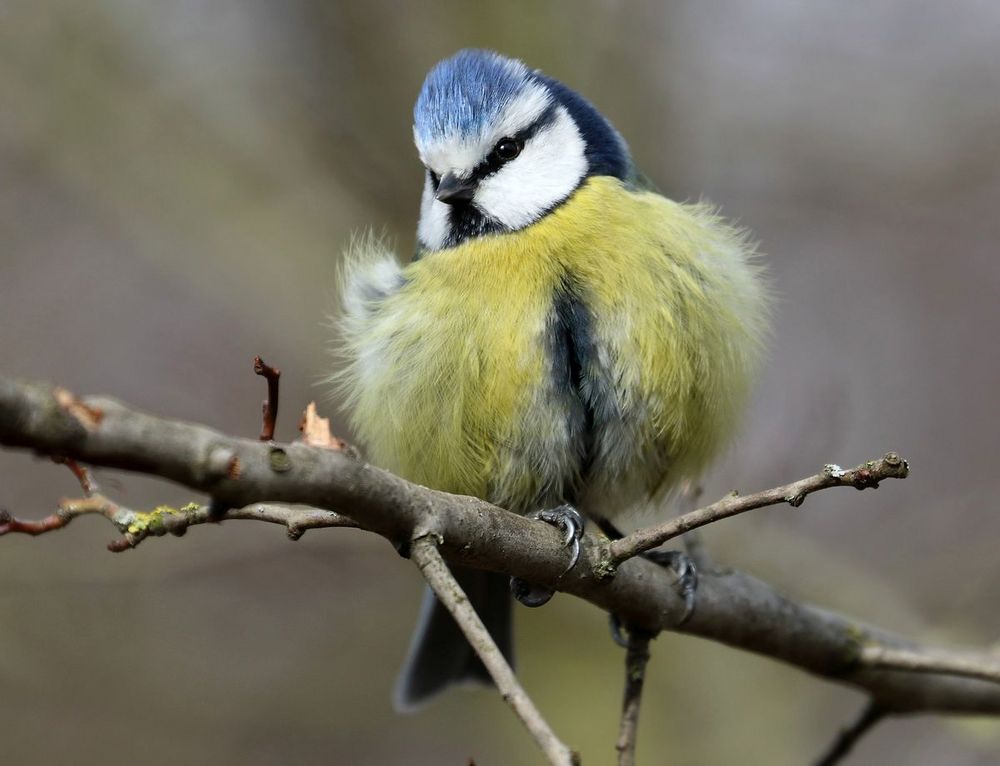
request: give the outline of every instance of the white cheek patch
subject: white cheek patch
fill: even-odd
[[[475,203],[488,217],[493,218],[512,229],[522,228],[537,220],[557,203],[565,199],[574,191],[586,174],[585,142],[565,107],[558,106],[554,120],[529,139],[518,157],[481,182],[475,197]]]
[[[438,250],[443,248],[447,243],[451,228],[449,218],[450,206],[437,200],[429,178],[425,177],[425,183],[421,201],[421,210],[417,233],[419,242],[430,250]]]

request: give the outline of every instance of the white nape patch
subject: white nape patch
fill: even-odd
[[[418,242],[429,250],[441,250],[446,245],[450,231],[449,211],[450,206],[437,200],[429,177],[425,173],[425,181],[421,199],[420,217],[417,229]]]
[[[512,229],[520,229],[536,221],[550,208],[570,195],[587,173],[584,141],[576,125],[565,108],[559,105],[553,121],[527,141],[520,155],[481,183],[473,202],[488,216],[497,220]]]

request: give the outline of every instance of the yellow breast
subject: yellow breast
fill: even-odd
[[[344,366],[341,376],[354,426],[372,461],[414,481],[443,490],[480,496],[519,511],[560,502],[572,488],[577,503],[603,505],[602,514],[621,509],[607,506],[633,503],[700,469],[732,429],[759,354],[766,310],[765,294],[744,235],[717,219],[706,206],[681,206],[652,193],[628,191],[615,178],[591,178],[568,201],[540,221],[518,232],[483,237],[431,254],[401,269],[370,243],[354,252],[344,284]],[[586,316],[577,338],[582,361],[574,381],[556,367],[565,363],[555,302],[569,291]],[[584,419],[567,411],[578,403]]]

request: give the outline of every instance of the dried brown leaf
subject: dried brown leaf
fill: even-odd
[[[310,402],[304,412],[298,428],[302,433],[302,441],[309,445],[333,450],[342,451],[347,447],[347,443],[331,434],[329,419],[319,416],[317,410],[315,402]]]

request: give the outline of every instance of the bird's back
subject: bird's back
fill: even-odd
[[[727,438],[743,402],[760,352],[767,305],[751,249],[742,233],[719,220],[707,206],[679,205],[653,193],[630,190],[618,179],[595,176],[546,217],[519,231],[482,237],[433,253],[400,269],[376,247],[362,247],[353,256],[345,284],[344,350],[347,364],[342,375],[355,428],[374,462],[414,481],[443,490],[479,496],[520,512],[567,502],[606,516],[648,499],[680,479],[695,474]]]

